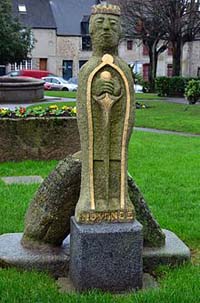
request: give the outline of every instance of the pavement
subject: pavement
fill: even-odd
[[[138,127],[134,127],[134,130],[139,131],[154,133],[165,134],[170,134],[182,136],[189,137],[200,137],[200,134],[195,134],[183,132],[172,131],[164,130],[149,128]]]
[[[45,98],[41,101],[33,103],[8,103],[0,104],[0,108],[8,108],[12,110],[13,110],[17,107],[23,107],[25,108],[32,105],[38,106],[37,105],[42,103],[43,104],[47,103],[64,102],[72,102],[77,100],[73,98],[65,98],[53,97],[45,96]]]
[[[181,97],[183,98],[173,97],[163,97],[159,99],[142,99],[138,100],[138,102],[142,101],[140,102],[156,101],[158,102],[162,101],[167,102],[180,104],[184,104],[189,105],[188,101],[185,98]],[[195,106],[200,105],[200,101],[197,102],[197,103],[192,106]]]

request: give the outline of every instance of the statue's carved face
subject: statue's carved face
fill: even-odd
[[[116,48],[118,45],[121,32],[121,29],[119,17],[109,14],[96,14],[91,17],[90,22],[90,34],[92,39],[92,43],[95,48],[99,47],[99,48],[103,50],[103,49],[107,50],[109,48]]]

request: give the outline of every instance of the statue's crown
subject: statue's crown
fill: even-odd
[[[95,14],[110,14],[120,16],[121,13],[120,8],[119,6],[110,4],[98,4],[100,5],[96,5],[92,6],[92,12],[90,13]]]

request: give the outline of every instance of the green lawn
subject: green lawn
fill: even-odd
[[[199,155],[200,147],[200,138],[191,138],[172,135],[165,135],[135,132],[132,137],[129,149],[129,170],[144,194],[152,211],[162,227],[173,231],[187,243],[193,252],[193,263],[175,269],[164,267],[157,272],[160,285],[159,289],[155,289],[122,296],[114,296],[97,292],[92,292],[82,295],[70,294],[60,294],[53,279],[44,274],[21,272],[12,269],[6,270],[0,270],[0,302],[11,303],[45,302],[108,303],[198,303],[200,296],[200,239],[199,226],[200,208],[199,199],[200,195],[199,176],[200,159]],[[37,188],[37,185],[13,185],[7,186],[0,182],[0,233],[11,232],[18,232],[23,230],[23,218],[29,202]],[[6,163],[0,164],[0,175],[31,175],[38,174],[46,177],[58,161],[26,161],[18,163]]]
[[[196,134],[200,134],[200,105],[189,105],[172,103],[161,101],[150,101],[146,102],[141,102],[151,107],[146,109],[140,109],[136,111],[136,126],[143,127],[159,129],[177,131],[184,132],[188,132]]]
[[[45,96],[61,97],[62,98],[76,98],[76,92],[62,91],[45,91]]]
[[[60,91],[45,91],[45,95],[48,96],[58,97],[67,98],[76,98],[76,92]],[[136,95],[136,99],[138,100],[142,99],[143,100],[158,100],[163,99],[155,94],[149,93],[137,93]]]

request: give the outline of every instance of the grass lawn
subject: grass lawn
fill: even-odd
[[[76,92],[60,91],[45,91],[45,95],[48,96],[58,97],[67,98],[76,98]],[[136,93],[136,99],[139,100],[158,100],[163,99],[155,94],[149,93]]]
[[[46,91],[44,92],[45,96],[61,97],[62,98],[76,98],[76,92],[62,91]]]
[[[200,134],[200,105],[189,105],[172,103],[161,101],[149,101],[143,103],[151,107],[146,109],[140,109],[136,111],[136,126],[141,127],[153,128],[158,129],[186,132],[197,134]]]
[[[159,289],[148,290],[134,294],[119,296],[114,296],[110,294],[103,294],[95,291],[80,295],[74,294],[60,294],[54,280],[44,274],[23,272],[19,272],[13,269],[7,269],[0,270],[0,302],[10,303],[47,302],[104,303],[198,303],[200,296],[200,239],[199,224],[200,208],[199,199],[200,195],[199,176],[200,159],[199,155],[200,145],[200,138],[190,138],[171,135],[163,135],[139,132],[135,132],[132,137],[129,149],[129,170],[144,194],[154,215],[162,227],[173,231],[187,243],[191,249],[193,255],[192,264],[184,265],[178,268],[172,268],[164,267],[158,270],[157,274],[160,285]],[[5,185],[0,181],[0,233],[23,231],[23,218],[29,202],[37,188],[37,185]],[[46,177],[58,161],[26,161],[18,163],[0,163],[0,176],[23,175],[31,175],[38,174]]]

